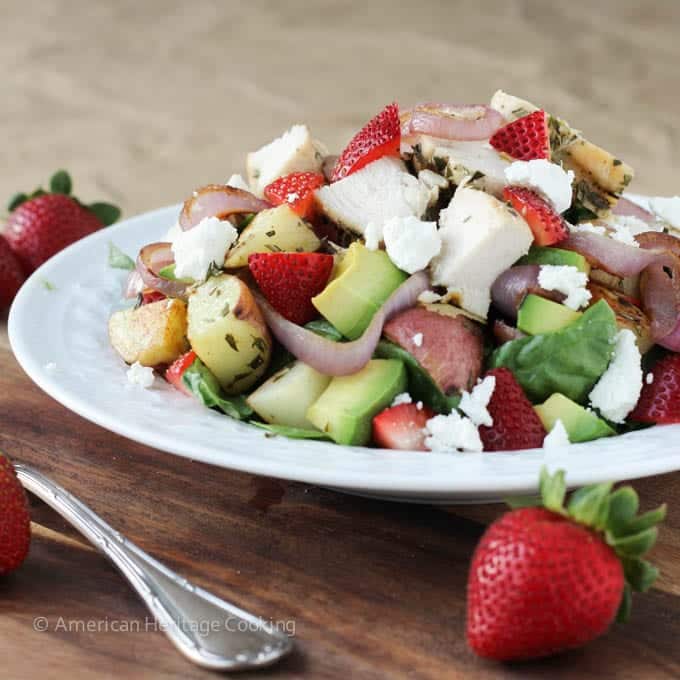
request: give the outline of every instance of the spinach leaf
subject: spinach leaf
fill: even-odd
[[[184,372],[182,379],[193,395],[204,405],[210,408],[216,407],[229,416],[238,420],[244,419],[252,415],[253,411],[241,396],[233,397],[225,397],[216,378],[200,359],[196,358],[190,367]]]
[[[284,436],[293,439],[306,439],[331,440],[328,435],[318,430],[271,424],[250,420],[249,424],[262,429],[274,436],[277,435]]]
[[[558,392],[579,403],[583,403],[595,383],[606,369],[612,354],[617,327],[615,315],[605,301],[601,300],[591,307],[578,319],[561,330],[551,333],[537,335],[507,342],[495,351],[491,359],[491,367],[508,367],[532,402],[541,402],[554,393]]]
[[[127,270],[132,270],[135,268],[135,264],[133,260],[119,249],[113,242],[109,242],[109,248],[108,263],[110,267]]]
[[[399,346],[386,340],[381,340],[376,349],[375,356],[388,359],[399,359],[405,364],[408,376],[409,393],[415,401],[421,401],[437,412],[446,414],[450,413],[452,409],[457,407],[460,400],[460,394],[445,395],[427,372],[411,354]]]

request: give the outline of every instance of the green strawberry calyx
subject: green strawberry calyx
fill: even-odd
[[[69,174],[66,170],[60,169],[53,174],[50,180],[49,187],[49,192],[39,187],[29,194],[22,192],[15,194],[8,203],[7,210],[11,213],[24,203],[40,196],[48,194],[61,194],[69,196],[80,205],[94,213],[104,226],[109,226],[118,220],[121,214],[120,210],[117,206],[103,202],[96,202],[89,204],[84,204],[71,194],[73,185],[72,180]]]
[[[573,492],[567,500],[566,493],[565,470],[558,470],[552,475],[544,465],[540,471],[539,496],[508,499],[508,504],[514,508],[540,506],[598,532],[605,543],[613,549],[622,563],[625,579],[625,585],[617,620],[625,621],[629,616],[633,591],[646,592],[658,577],[658,569],[642,557],[655,545],[658,534],[658,524],[666,517],[666,504],[638,515],[639,499],[635,490],[628,485],[612,490],[613,483],[609,482],[585,486]]]

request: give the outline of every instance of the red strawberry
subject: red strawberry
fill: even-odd
[[[415,403],[403,403],[386,409],[373,418],[373,440],[375,444],[383,448],[418,451],[426,451],[424,429],[427,421],[435,416],[432,410],[424,406],[419,409]]]
[[[323,290],[331,274],[334,261],[332,255],[320,253],[282,253],[259,253],[251,254],[248,261],[249,267],[263,294],[272,306],[285,318],[301,326],[319,315],[310,300]]]
[[[630,415],[631,419],[639,422],[664,424],[675,423],[680,423],[680,354],[669,354],[654,365],[651,371],[653,378],[651,384],[645,381],[638,403]]]
[[[489,371],[486,375],[495,376],[495,387],[487,409],[493,420],[493,426],[479,426],[479,434],[484,446],[484,451],[516,450],[541,447],[546,434],[544,427],[534,409],[510,370],[506,368],[497,368]]]
[[[194,362],[196,358],[196,353],[192,350],[182,355],[178,358],[169,366],[165,372],[165,377],[168,382],[181,392],[188,396],[192,395],[183,381],[183,376],[185,372]]]
[[[516,186],[506,186],[503,192],[504,199],[511,203],[513,207],[527,222],[534,236],[536,245],[547,246],[557,244],[568,237],[568,227],[566,222],[553,208],[550,203],[533,191],[524,187]]]
[[[501,128],[490,138],[489,142],[497,151],[505,153],[515,159],[526,161],[534,159],[550,159],[550,145],[547,114],[543,111],[539,110],[514,121]]]
[[[267,185],[264,190],[264,195],[267,200],[274,205],[286,203],[299,215],[305,219],[312,220],[315,216],[314,191],[326,183],[325,177],[321,173],[307,172],[295,172],[282,177]]]
[[[0,308],[8,307],[12,301],[25,279],[22,267],[19,261],[4,237],[0,236]]]
[[[30,542],[30,519],[27,498],[23,488],[17,478],[12,463],[4,454],[0,453],[0,576],[13,571],[19,567],[27,556]]]
[[[86,207],[69,194],[71,190],[71,179],[65,171],[58,171],[52,178],[50,184],[51,194],[39,189],[29,196],[20,193],[12,199],[9,206],[10,214],[6,224],[5,237],[23,265],[26,274],[30,273],[53,255],[72,243],[115,221],[121,215],[117,207],[102,203],[96,203]]]
[[[386,107],[354,136],[342,153],[335,164],[331,178],[333,182],[343,178],[385,155],[398,155],[400,146],[401,130],[398,107],[395,102]]]
[[[158,291],[147,289],[142,292],[142,299],[141,304],[143,305],[150,304],[162,300],[166,298],[166,296]]]
[[[611,493],[611,483],[589,486],[574,492],[565,509],[565,484],[563,470],[550,477],[544,467],[541,474],[542,507],[524,507],[505,514],[487,529],[473,554],[468,581],[467,638],[472,649],[481,656],[503,661],[545,656],[582,645],[604,633],[618,614],[621,621],[629,612],[631,590],[644,591],[650,587],[659,572],[642,558],[656,540],[657,524],[665,515],[665,506],[636,517],[638,499],[632,487],[623,487]]]

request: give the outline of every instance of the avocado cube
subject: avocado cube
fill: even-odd
[[[395,359],[375,359],[368,362],[364,368],[352,375],[334,377],[326,389],[307,411],[306,417],[315,427],[329,435],[337,444],[350,445],[366,445],[371,438],[372,418],[391,404],[395,396],[405,391],[407,386],[407,375],[403,362]]]
[[[346,337],[353,340],[361,336],[370,323],[375,313],[402,282],[406,279],[407,275],[396,267],[385,252],[381,250],[371,251],[359,242],[353,242],[335,269],[332,279],[321,293],[311,299],[316,309]]]
[[[523,301],[518,311],[517,328],[530,335],[536,335],[558,331],[578,319],[582,314],[563,305],[539,296],[530,294]]]
[[[575,252],[554,247],[532,245],[528,254],[519,259],[518,264],[522,265],[529,264],[565,266],[573,266],[588,275],[590,272],[590,265],[583,255]]]
[[[546,430],[550,432],[558,418],[566,430],[571,443],[578,443],[615,435],[615,431],[603,420],[590,411],[585,409],[562,394],[555,393],[542,404],[533,406]]]

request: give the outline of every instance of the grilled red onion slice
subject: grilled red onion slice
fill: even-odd
[[[521,331],[517,328],[508,324],[501,320],[497,319],[494,323],[493,328],[493,334],[499,346],[510,341],[526,337],[526,334]]]
[[[172,298],[183,297],[189,284],[179,281],[169,280],[159,276],[158,273],[162,268],[174,263],[174,256],[171,249],[171,242],[159,242],[145,246],[141,249],[136,262],[136,269],[145,287],[150,288]]]
[[[232,215],[241,214],[256,213],[271,207],[269,203],[258,198],[248,191],[225,185],[210,184],[199,189],[189,198],[185,202],[179,217],[180,226],[184,230],[188,230],[194,227],[203,219],[209,217],[216,217],[223,220]]]
[[[506,124],[506,120],[499,112],[485,105],[453,105],[434,103],[421,103],[402,115],[402,136],[406,137],[416,134],[424,134],[444,139],[473,141],[489,139],[499,128]]]
[[[519,265],[510,268],[501,273],[492,285],[491,294],[494,305],[502,314],[511,319],[516,319],[519,307],[527,295],[531,293],[560,302],[565,299],[564,295],[556,291],[551,291],[541,288],[538,282],[540,265]]]
[[[635,217],[649,224],[654,224],[656,220],[654,215],[650,212],[641,207],[635,203],[623,197],[618,200],[612,211],[614,215]]]
[[[654,265],[647,268],[642,274],[640,280],[640,288],[643,308],[650,318],[652,337],[657,343],[665,346],[664,339],[676,329],[679,320],[678,313],[680,309],[680,283],[677,270],[666,270],[663,266]]]
[[[360,338],[352,342],[342,343],[333,342],[287,320],[271,307],[261,295],[256,294],[258,304],[273,335],[298,359],[326,375],[340,376],[356,373],[370,360],[381,336],[383,327],[387,320],[399,312],[415,305],[420,294],[429,288],[428,276],[423,272],[417,272],[400,285],[376,313],[368,327]]]
[[[140,294],[141,294],[144,288],[144,283],[138,271],[135,269],[130,272],[124,285],[123,290],[123,298],[128,299],[134,299]]]

